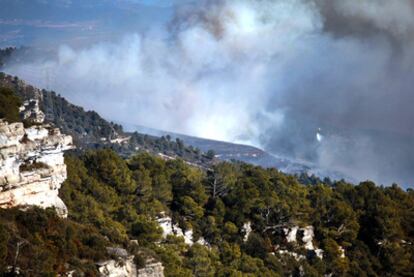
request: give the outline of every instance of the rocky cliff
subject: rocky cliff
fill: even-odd
[[[66,178],[66,167],[64,163],[63,151],[73,148],[71,137],[60,133],[59,129],[53,128],[47,125],[41,125],[24,128],[23,122],[14,123],[10,124],[0,120],[0,207],[5,208],[17,206],[21,206],[36,205],[44,208],[49,207],[55,207],[60,216],[66,217],[67,213],[66,207],[62,200],[58,197],[58,191],[61,185]]]

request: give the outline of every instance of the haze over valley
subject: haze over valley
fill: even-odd
[[[71,101],[88,109],[97,111],[108,120],[211,139],[246,144],[259,147],[274,155],[311,165],[324,170],[338,172],[352,180],[361,181],[369,179],[388,186],[395,182],[405,187],[412,187],[414,183],[414,135],[413,84],[414,58],[412,54],[414,27],[414,9],[412,1],[367,1],[359,6],[353,1],[292,0],[278,1],[131,1],[5,1],[11,8],[3,11],[0,26],[4,31],[0,43],[4,46],[30,46],[35,54],[17,56],[5,65],[4,71],[17,76],[39,87],[54,90]],[[30,5],[31,9],[22,13],[21,5]]]

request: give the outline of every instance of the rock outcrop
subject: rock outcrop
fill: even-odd
[[[147,265],[145,267],[138,270],[138,277],[164,277],[164,268],[160,262],[156,262],[154,263],[145,264]]]
[[[313,226],[308,226],[301,228],[298,227],[300,226],[292,226],[294,227],[284,229],[284,232],[286,236],[286,241],[289,243],[298,243],[297,238],[300,233],[301,241],[303,246],[307,251],[311,252],[315,255],[321,259],[323,258],[323,250],[316,247],[315,246],[313,242],[314,236],[314,230]]]
[[[159,224],[163,231],[163,238],[167,238],[168,235],[174,235],[183,238],[185,243],[189,245],[193,245],[193,232],[194,231],[190,230],[183,231],[178,225],[173,223],[171,217],[164,215],[163,216],[163,217],[157,219],[158,224]]]
[[[160,262],[146,264],[145,267],[137,270],[135,265],[133,261],[133,256],[130,256],[125,259],[115,260],[109,260],[98,264],[98,269],[101,277],[164,277],[164,268]]]
[[[135,265],[133,261],[133,256],[130,256],[125,259],[113,260],[109,260],[98,264],[98,269],[101,276],[106,277],[136,277],[137,275],[137,270]]]
[[[245,242],[247,241],[249,237],[251,232],[252,232],[251,222],[250,221],[245,223],[244,224],[242,230],[244,234],[244,236],[243,241]]]
[[[192,245],[195,243],[206,246],[206,247],[210,247],[210,245],[203,237],[199,237],[198,240],[195,241],[193,237],[193,231],[192,229],[186,230],[185,231],[178,226],[178,224],[174,224],[171,218],[163,213],[161,217],[157,219],[158,225],[162,228],[163,232],[163,238],[165,239],[169,235],[174,235],[178,237],[182,237],[187,245]]]
[[[105,261],[98,264],[98,269],[100,276],[105,277],[164,277],[164,268],[161,263],[151,259],[146,262],[145,267],[138,269],[137,268],[134,261],[134,256],[129,254],[125,249],[121,248],[116,248],[108,247],[107,249],[108,253],[117,258]]]
[[[24,128],[23,123],[13,123],[9,124],[4,121],[0,121],[0,207],[4,208],[8,208],[16,206],[25,206],[36,205],[44,208],[49,207],[55,207],[60,216],[66,217],[67,213],[66,207],[62,200],[58,197],[58,191],[61,185],[66,178],[67,174],[63,156],[63,151],[67,150],[72,148],[72,137],[61,134],[59,129],[53,128],[47,125],[35,126],[28,128]]]

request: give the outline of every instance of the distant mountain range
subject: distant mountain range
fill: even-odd
[[[157,5],[157,2],[161,4],[171,1],[133,1],[90,0],[86,1],[76,0],[56,0],[52,1],[44,0],[2,0],[0,12],[0,46],[45,45],[57,43],[68,43],[74,45],[84,45],[95,41],[116,39],[128,32],[144,31],[147,22],[151,19],[152,27],[169,19],[173,10],[169,5]]]

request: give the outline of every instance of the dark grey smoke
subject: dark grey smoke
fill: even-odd
[[[248,143],[261,146],[271,152],[314,163],[320,167],[340,171],[358,180],[372,179],[385,184],[397,182],[405,186],[414,185],[414,91],[414,2],[407,0],[228,0],[218,1],[197,1],[194,5],[177,6],[176,14],[164,31],[131,34],[119,42],[97,44],[79,51],[61,45],[58,58],[47,61],[13,66],[8,71],[43,86],[50,86],[75,102],[97,110],[110,119],[211,138]],[[53,77],[47,81],[43,76],[47,74]]]

